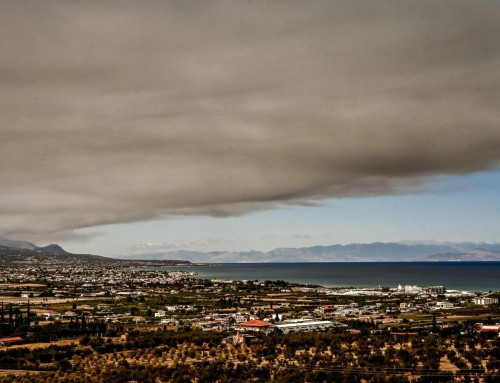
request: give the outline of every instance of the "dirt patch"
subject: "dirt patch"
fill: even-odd
[[[455,373],[460,370],[458,367],[451,363],[446,355],[440,359],[440,370],[443,371],[450,371],[454,373]]]
[[[0,301],[6,303],[15,302],[13,303],[27,304],[28,300],[32,305],[49,304],[61,304],[77,302],[82,301],[98,301],[104,299],[101,297],[70,297],[66,298],[48,297],[38,297],[28,298],[16,296],[0,296]]]
[[[23,376],[33,374],[37,374],[40,372],[36,371],[29,371],[29,372],[22,370],[0,370],[0,377],[11,376]]]
[[[70,339],[68,340],[62,340],[50,342],[46,342],[34,343],[16,345],[5,347],[0,347],[0,351],[3,351],[8,349],[17,348],[26,348],[30,349],[45,348],[54,345],[62,346],[74,344],[79,344],[79,340],[77,339]]]

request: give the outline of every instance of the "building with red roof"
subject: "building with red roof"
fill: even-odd
[[[6,337],[4,338],[0,338],[0,346],[9,346],[7,345],[22,343],[23,341],[24,340],[20,337]]]
[[[268,333],[272,331],[273,331],[275,326],[271,323],[265,321],[257,320],[249,320],[251,321],[242,322],[235,325],[235,326],[238,330],[247,331],[262,332],[267,334]]]

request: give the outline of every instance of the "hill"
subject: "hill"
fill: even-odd
[[[13,248],[4,246],[0,246],[0,264],[4,265],[17,264],[66,264],[70,263],[75,264],[109,264],[121,261],[114,259],[95,255],[83,254],[73,254],[66,252],[50,252],[18,248]]]
[[[435,254],[420,259],[421,261],[432,262],[457,262],[480,261],[500,261],[500,251],[495,251],[484,249],[471,249],[464,252],[455,253]]]
[[[163,259],[151,260],[147,259],[137,260],[127,260],[88,254],[74,254],[66,251],[60,246],[56,244],[51,244],[46,246],[40,247],[30,242],[9,239],[0,237],[0,266],[6,266],[23,264],[30,265],[52,265],[63,264],[102,265],[115,265],[123,267],[158,266],[187,265],[190,261],[174,259]]]
[[[0,246],[8,247],[9,248],[20,249],[31,250],[43,253],[60,254],[70,254],[65,251],[62,247],[56,244],[52,244],[42,247],[40,247],[30,242],[17,240],[13,240],[1,237],[0,238]]]
[[[192,262],[221,263],[262,263],[267,262],[271,263],[296,262],[373,262],[428,261],[453,261],[459,259],[456,255],[462,253],[462,260],[475,261],[500,261],[500,244],[455,243],[433,244],[377,243],[321,246],[297,248],[278,248],[267,252],[257,251],[238,252],[228,251],[203,252],[179,250],[175,251],[133,255],[122,257],[124,259],[177,259],[188,260]]]

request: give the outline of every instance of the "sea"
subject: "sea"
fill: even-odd
[[[500,291],[500,262],[373,262],[343,263],[228,263],[171,267],[162,267],[162,270],[183,271],[197,272],[196,278],[232,280],[251,280],[266,281],[283,280],[288,282],[322,286],[327,287],[398,287],[398,285],[436,286],[443,286],[449,290],[477,292]]]

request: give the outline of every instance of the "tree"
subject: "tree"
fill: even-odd
[[[14,325],[13,312],[12,304],[10,304],[9,307],[9,322],[8,320],[9,325]]]
[[[30,301],[28,300],[27,312],[26,317],[26,324],[29,328],[30,324],[30,319],[31,315],[30,310]]]

